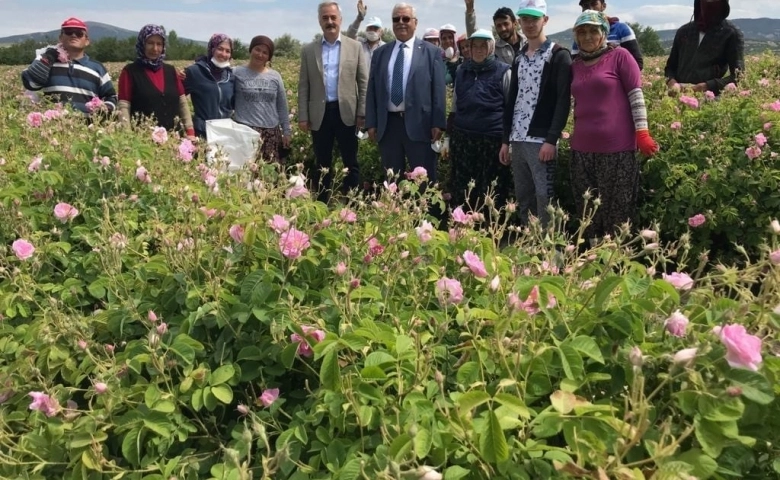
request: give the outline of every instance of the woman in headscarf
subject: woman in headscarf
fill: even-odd
[[[262,142],[258,152],[258,158],[268,162],[280,162],[278,146],[289,147],[291,136],[291,132],[285,88],[281,75],[269,66],[274,52],[274,42],[268,37],[260,34],[252,39],[249,46],[250,60],[248,65],[236,68],[234,73],[236,78],[234,121],[250,126],[260,134]]]
[[[574,101],[574,120],[571,141],[571,158],[570,167],[571,183],[578,212],[585,216],[583,195],[590,189],[593,198],[600,197],[600,204],[585,232],[592,245],[605,235],[614,233],[621,224],[635,220],[641,163],[636,154],[637,147],[644,156],[651,156],[658,151],[658,146],[650,135],[642,88],[642,77],[637,63],[628,50],[607,44],[610,25],[607,16],[595,10],[586,10],[577,18],[573,31],[580,55],[572,62],[572,82],[571,91]]]
[[[176,125],[177,116],[182,123],[187,136],[194,139],[195,135],[190,111],[184,87],[173,66],[165,63],[166,35],[164,27],[150,24],[143,27],[138,34],[136,45],[136,60],[123,68],[119,78],[119,109],[121,118],[125,121],[139,117],[153,117],[157,125],[169,130],[180,130],[181,125]]]
[[[495,59],[495,39],[489,30],[478,29],[469,38],[471,57],[457,69],[453,95],[453,106],[451,110],[454,114],[450,136],[451,193],[454,207],[460,206],[467,202],[471,209],[485,202],[485,196],[495,180],[496,186],[493,190],[497,209],[504,205],[508,195],[512,190],[512,171],[498,161],[502,143],[503,125],[503,111],[509,93],[510,75],[510,65]],[[474,186],[467,198],[467,192],[472,181]]]
[[[468,38],[466,34],[461,34],[458,38],[456,44],[461,57],[463,58],[463,61],[469,60],[471,56],[470,53],[470,48]]]
[[[456,28],[451,24],[445,24],[439,29],[441,46],[443,59],[445,63],[446,81],[446,85],[452,85],[454,81],[457,68],[463,61],[462,57],[459,55],[458,46],[456,42]]]
[[[207,54],[198,58],[195,63],[184,70],[184,83],[185,92],[190,95],[194,108],[194,130],[197,136],[202,138],[206,138],[206,120],[230,118],[233,112],[235,79],[230,64],[232,55],[233,43],[231,38],[225,34],[217,33],[210,38],[207,48]]]

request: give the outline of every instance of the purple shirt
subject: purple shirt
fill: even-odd
[[[587,66],[579,59],[572,64],[572,83],[571,90],[574,101],[574,124],[571,140],[571,149],[586,153],[613,153],[637,150],[635,128],[627,93],[642,86],[641,73],[636,62],[625,48],[616,48],[604,54],[596,64]]]

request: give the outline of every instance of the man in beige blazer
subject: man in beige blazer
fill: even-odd
[[[359,168],[357,158],[358,144],[357,129],[364,127],[366,91],[368,80],[368,63],[360,43],[341,34],[342,13],[337,2],[325,1],[318,6],[319,22],[323,32],[322,40],[307,44],[302,50],[298,92],[298,106],[299,126],[304,131],[311,130],[315,155],[318,167],[314,172],[310,172],[314,188],[318,193],[318,200],[327,203],[330,197],[334,142],[338,143],[339,151],[344,165],[348,170],[341,192],[357,188],[359,184]],[[322,179],[320,170],[324,168],[329,169]]]

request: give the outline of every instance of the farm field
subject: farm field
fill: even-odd
[[[32,103],[23,94],[18,67],[0,67],[0,470],[0,479],[371,479],[482,479],[705,480],[780,478],[780,165],[780,58],[769,54],[749,57],[743,82],[714,100],[699,94],[669,98],[662,80],[663,59],[648,59],[644,75],[651,131],[662,151],[644,164],[641,223],[589,248],[572,216],[565,139],[560,150],[556,231],[543,231],[536,225],[502,243],[513,224],[507,212],[494,212],[491,225],[457,209],[441,231],[427,214],[430,204],[445,204],[447,163],[440,162],[442,189],[420,189],[423,179],[400,181],[383,174],[375,144],[359,144],[365,194],[348,204],[328,206],[311,200],[302,177],[313,163],[310,137],[294,129],[292,153],[286,169],[257,164],[231,175],[205,162],[203,149],[191,156],[178,137],[152,136],[152,127],[132,128],[104,121],[89,126],[78,114]],[[298,71],[294,60],[282,59],[274,65],[285,80],[294,128]],[[114,80],[123,65],[108,64]]]

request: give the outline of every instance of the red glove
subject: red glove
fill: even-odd
[[[640,152],[644,155],[648,157],[652,157],[659,149],[659,147],[655,140],[651,137],[649,131],[645,129],[641,130],[636,130],[636,139],[638,148]]]

